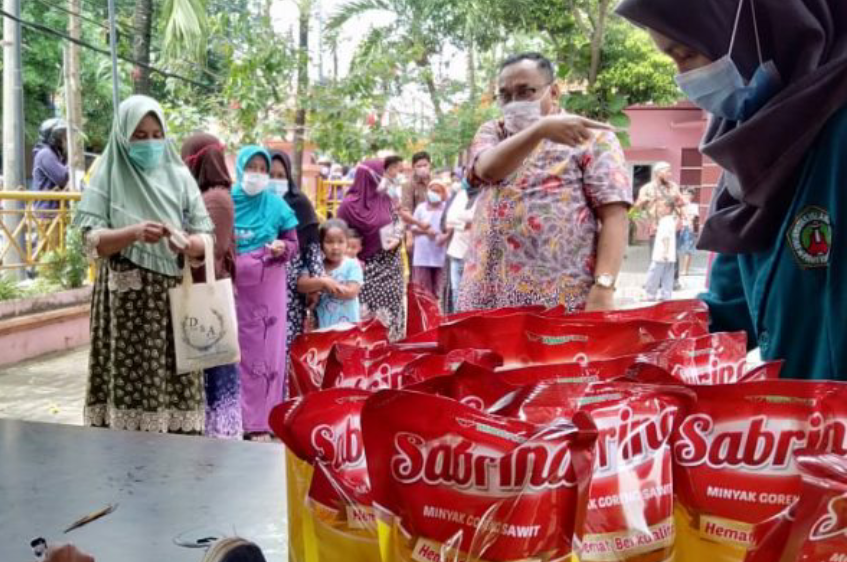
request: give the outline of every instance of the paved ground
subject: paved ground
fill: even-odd
[[[71,352],[49,356],[10,367],[0,370],[0,417],[33,421],[81,425],[88,357],[88,347]]]
[[[642,302],[644,297],[643,287],[645,283],[650,262],[648,246],[635,246],[628,250],[618,283],[617,300],[620,306],[630,307]],[[674,292],[674,299],[683,299],[694,298],[705,290],[705,286],[708,257],[707,253],[697,253],[692,261],[689,275],[680,279],[681,289]]]
[[[88,355],[88,348],[42,358],[0,370],[0,418],[9,418],[33,421],[81,425]],[[643,296],[643,287],[649,262],[647,247],[640,246],[629,249],[619,284],[618,299],[621,306],[633,306],[639,303]],[[692,276],[682,278],[683,290],[675,293],[674,298],[693,298],[704,289],[706,256],[698,255],[692,267]]]

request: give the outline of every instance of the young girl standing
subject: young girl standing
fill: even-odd
[[[300,290],[307,293],[321,292],[316,310],[318,327],[322,329],[342,323],[356,323],[360,321],[359,294],[364,281],[363,270],[358,260],[347,256],[348,228],[344,220],[332,219],[320,226],[319,237],[324,259],[324,265],[327,276],[319,278],[301,278],[299,285]]]

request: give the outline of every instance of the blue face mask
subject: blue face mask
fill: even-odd
[[[693,103],[716,117],[739,122],[749,119],[782,89],[782,80],[773,62],[762,64],[756,72],[750,82],[746,84],[736,65],[728,55],[711,64],[677,76],[676,81],[680,88]]]
[[[283,197],[288,194],[289,188],[289,184],[288,180],[281,180],[275,179],[269,181],[269,186],[275,193],[281,197]]]
[[[441,195],[439,193],[432,191],[428,191],[427,196],[430,203],[435,205],[436,204],[440,204],[442,201]]]
[[[782,89],[783,84],[778,70],[773,62],[763,62],[755,14],[755,9],[753,5],[753,18],[759,55],[760,65],[748,84],[731,58],[745,0],[740,0],[735,26],[728,54],[720,59],[706,66],[678,75],[675,80],[680,88],[692,102],[702,109],[719,118],[739,122],[749,119]]]
[[[163,159],[166,147],[166,141],[163,139],[152,139],[154,140],[136,141],[131,141],[129,149],[129,156],[134,164],[143,170],[149,171],[159,167]]]

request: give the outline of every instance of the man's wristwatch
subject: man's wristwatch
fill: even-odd
[[[595,285],[601,288],[609,290],[615,290],[616,286],[616,277],[612,275],[608,274],[602,274],[595,277]]]

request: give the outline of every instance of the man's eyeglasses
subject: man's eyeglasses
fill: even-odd
[[[542,86],[538,87],[522,86],[513,92],[501,90],[497,96],[497,100],[500,105],[504,106],[514,101],[531,101],[535,100],[538,93],[546,90],[552,83],[552,82]]]

